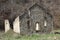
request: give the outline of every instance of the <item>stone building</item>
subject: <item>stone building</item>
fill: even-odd
[[[60,30],[60,9],[59,9],[60,7],[59,4],[60,4],[60,0],[57,1],[56,0],[2,0],[0,1],[0,5],[1,7],[0,7],[0,32],[1,30],[4,31],[5,30],[5,25],[4,25],[4,22],[5,24],[8,25],[9,23],[11,29],[16,28],[16,26],[15,27],[13,27],[13,22],[14,24],[17,25],[17,23],[14,23],[17,22],[15,19],[17,18],[18,15],[20,19],[19,20],[20,22],[18,22],[18,23],[20,23],[20,32],[18,31],[18,33],[21,33],[21,34],[24,33],[25,34],[25,33],[29,33],[30,32],[30,33],[37,33],[38,32],[38,33],[42,33],[43,32],[43,33],[50,33],[52,29],[53,30],[53,21],[54,21],[54,30]],[[8,19],[8,21],[6,21],[6,23],[5,23],[5,21],[3,20]],[[41,16],[38,17],[38,14],[41,14]],[[25,9],[27,10],[25,14]],[[15,32],[17,32],[17,31],[15,31],[15,29],[14,29]],[[40,11],[42,12],[40,13]],[[33,28],[31,26],[33,26]],[[26,30],[28,30],[27,32]],[[39,32],[37,30],[39,30]],[[34,9],[34,12],[33,12]],[[40,11],[37,11],[40,10]],[[25,32],[24,32],[25,29]],[[36,13],[36,12],[38,12]],[[57,14],[57,13],[59,13]],[[43,15],[43,14],[45,14]],[[53,19],[53,18],[55,18]],[[33,25],[33,24],[35,24]],[[18,27],[19,28],[19,26]],[[36,11],[35,10],[36,10]],[[48,11],[49,10],[49,11]],[[24,13],[23,12],[24,12]],[[37,15],[36,14],[37,14]],[[35,16],[36,15],[36,16]],[[53,17],[52,16],[53,16]],[[39,19],[39,20],[38,19]],[[14,20],[15,20],[15,21]],[[38,20],[38,21],[37,20]],[[8,21],[9,21],[9,22]],[[7,22],[8,22],[8,23]],[[21,22],[21,23],[20,22]],[[6,23],[7,23],[7,24]],[[18,24],[19,25],[19,24]],[[7,28],[7,27],[6,27]],[[17,29],[16,30],[17,30]],[[24,30],[23,29],[24,29]],[[28,30],[29,29],[29,30]]]
[[[46,9],[41,6],[37,3],[34,4],[30,7],[26,9],[26,13],[25,11],[20,17],[19,15],[20,27],[20,34],[28,34],[41,33],[50,33],[53,29],[53,19],[52,15],[48,12],[47,11]],[[17,29],[16,28],[16,30],[17,30]]]

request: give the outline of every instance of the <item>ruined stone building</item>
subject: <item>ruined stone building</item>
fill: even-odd
[[[58,28],[60,28],[60,23],[59,19],[60,17],[57,16],[60,16],[59,13],[60,15],[60,8],[59,10],[60,6],[59,7],[60,0],[59,2],[55,0],[1,0],[0,3],[0,30],[5,30],[3,31],[7,32],[7,30],[12,29],[14,32],[22,34],[29,34],[40,33],[38,34],[43,33],[51,33],[53,30],[54,28],[54,30]],[[58,13],[58,14],[57,15],[57,13]],[[4,25],[4,23],[5,23],[5,24]]]
[[[19,32],[19,30],[20,30],[20,34],[49,33],[52,32],[53,29],[53,16],[50,13],[46,11],[47,10],[42,7],[41,5],[38,4],[38,3],[33,4],[32,6],[27,9],[26,9],[26,12],[25,12],[21,16],[19,16],[19,19],[15,21],[18,21],[19,20],[19,26],[18,26],[18,22],[16,23],[16,22],[15,23],[17,24],[14,27],[16,26],[16,29],[15,30],[16,30],[16,32]],[[19,27],[19,28],[18,28]],[[19,28],[20,28],[20,29]],[[19,29],[19,30],[18,29]],[[18,30],[18,31],[17,30]]]

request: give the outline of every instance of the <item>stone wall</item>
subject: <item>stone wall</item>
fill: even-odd
[[[53,19],[51,14],[50,16],[50,14],[45,11],[47,10],[42,9],[44,8],[39,6],[41,5],[35,4],[31,7],[29,8],[31,9],[27,10],[29,12],[25,13],[24,11],[24,13],[21,17],[20,15],[21,27],[21,34],[32,34],[37,32],[36,27],[36,23],[39,23],[39,29],[41,30],[38,30],[38,33],[50,33],[52,31],[53,23],[51,22],[53,22],[52,18]],[[47,24],[45,25],[47,26],[44,26],[45,20]]]
[[[8,19],[6,19],[5,22],[5,32],[9,31],[10,29],[10,24]]]
[[[13,23],[13,31],[20,34],[20,25],[19,16],[18,16]]]

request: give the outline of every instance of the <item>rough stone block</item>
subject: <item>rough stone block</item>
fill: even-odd
[[[9,21],[7,18],[5,21],[5,31],[6,33],[9,29],[10,31],[10,26]]]
[[[20,33],[20,25],[19,16],[18,16],[13,23],[13,31],[17,33]]]

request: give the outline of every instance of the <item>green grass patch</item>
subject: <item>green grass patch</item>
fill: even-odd
[[[60,40],[60,34],[39,34],[27,35],[23,35],[23,36],[14,32],[11,30],[7,31],[9,32],[3,34],[0,38],[0,40]]]

